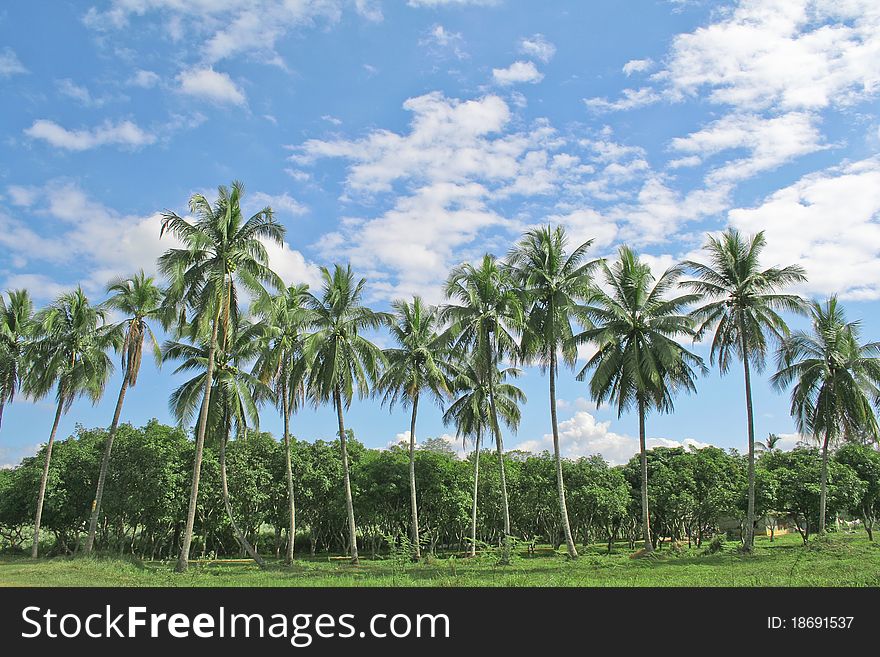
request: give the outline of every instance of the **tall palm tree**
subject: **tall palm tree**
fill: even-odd
[[[516,360],[519,354],[518,345],[513,332],[522,327],[523,319],[522,301],[508,269],[501,266],[494,256],[486,253],[478,268],[467,262],[454,268],[449,275],[445,288],[446,298],[458,302],[445,305],[441,311],[441,319],[451,324],[450,333],[454,338],[454,348],[463,353],[471,353],[483,379],[488,382],[489,411],[489,427],[494,439],[499,461],[502,494],[505,560],[509,557],[508,548],[511,529],[507,486],[503,455],[503,443],[495,398],[494,379],[489,373],[496,369],[501,358],[508,357]]]
[[[214,351],[212,387],[207,418],[207,435],[219,445],[221,491],[225,509],[236,539],[242,549],[262,568],[266,564],[244,535],[234,517],[229,496],[227,480],[226,449],[234,425],[238,436],[246,435],[249,425],[259,429],[259,399],[271,397],[271,390],[256,377],[246,371],[245,366],[257,359],[264,326],[235,315],[220,334],[222,346]],[[194,344],[182,342],[166,342],[162,354],[165,360],[184,360],[174,373],[195,372],[195,375],[180,385],[170,396],[170,409],[180,424],[187,424],[192,420],[202,400],[209,364],[210,344],[203,336],[192,336]]]
[[[32,336],[34,325],[33,319],[34,307],[27,290],[19,290],[7,291],[8,301],[0,293],[0,427],[2,423],[4,407],[13,402],[17,391],[21,386],[24,372],[26,368],[25,363],[26,347]]]
[[[184,572],[187,568],[197,505],[199,483],[218,340],[218,335],[222,325],[226,336],[230,317],[238,314],[238,285],[257,297],[263,290],[264,283],[279,288],[283,285],[279,277],[269,268],[265,241],[282,244],[285,228],[274,221],[272,210],[268,206],[244,221],[240,205],[244,190],[241,182],[234,182],[230,188],[219,187],[217,200],[212,204],[201,194],[192,195],[189,202],[190,211],[195,216],[193,222],[169,211],[164,213],[161,234],[168,232],[183,243],[183,248],[170,249],[158,259],[160,271],[169,279],[169,286],[165,293],[165,306],[170,316],[174,310],[179,326],[193,324],[197,335],[210,333],[203,395],[196,432],[195,456],[187,517],[176,572]]]
[[[296,513],[293,477],[291,461],[290,422],[291,414],[300,408],[304,400],[306,379],[308,371],[303,353],[305,335],[314,317],[304,304],[308,285],[294,285],[281,290],[276,295],[262,294],[251,309],[261,320],[265,327],[266,335],[263,347],[254,369],[260,380],[272,387],[274,399],[282,415],[289,516],[288,541],[285,559],[286,566],[293,562],[296,524]]]
[[[308,392],[315,404],[331,402],[336,409],[344,479],[344,487],[349,527],[351,562],[358,564],[356,530],[351,489],[346,430],[342,410],[349,408],[356,391],[360,398],[370,394],[371,387],[379,380],[384,362],[384,355],[378,347],[361,334],[365,331],[374,330],[389,323],[391,318],[388,314],[375,312],[360,304],[367,279],[356,280],[350,266],[336,265],[332,272],[326,268],[320,269],[323,281],[320,296],[308,293],[304,303],[314,314],[314,332],[307,336],[304,351],[309,370],[307,381]]]
[[[106,307],[123,313],[125,317],[119,324],[124,335],[121,351],[122,380],[112,421],[110,426],[99,473],[95,497],[92,504],[88,535],[85,546],[85,553],[90,554],[93,548],[98,520],[100,514],[104,487],[110,460],[113,443],[118,426],[124,399],[128,388],[136,386],[141,363],[145,339],[150,340],[157,364],[161,362],[161,349],[147,320],[159,319],[162,294],[152,277],[146,276],[142,270],[132,277],[116,279],[108,285],[107,291],[111,296],[103,303]]]
[[[755,445],[751,377],[751,366],[760,372],[764,366],[769,339],[782,340],[789,330],[779,311],[803,313],[804,303],[800,297],[780,292],[788,287],[806,280],[805,271],[798,265],[760,269],[760,255],[767,244],[762,231],[748,239],[731,227],[719,237],[710,236],[704,248],[709,257],[709,265],[689,260],[683,264],[695,275],[697,280],[684,281],[683,285],[703,298],[706,302],[692,313],[698,323],[696,339],[700,339],[715,327],[709,359],[713,366],[717,360],[720,372],[725,375],[735,357],[743,362],[748,436],[748,492],[746,530],[742,545],[746,551],[752,550],[755,518]]]
[[[36,508],[32,557],[38,556],[41,519],[47,484],[53,445],[62,413],[67,412],[76,398],[87,395],[95,404],[102,396],[106,383],[113,371],[113,364],[107,353],[110,348],[118,349],[123,341],[119,326],[105,324],[105,309],[91,305],[80,287],[73,292],[63,294],[58,299],[35,315],[35,337],[28,347],[29,370],[25,375],[23,389],[26,394],[37,399],[44,397],[54,387],[56,391],[56,411],[46,450]]]
[[[670,267],[656,281],[647,264],[640,261],[631,249],[623,245],[619,250],[618,260],[611,267],[603,261],[601,268],[608,290],[597,289],[590,304],[577,311],[588,328],[573,339],[576,344],[594,343],[599,349],[576,377],[583,381],[589,371],[593,371],[589,386],[592,398],[598,403],[611,402],[617,407],[618,417],[634,405],[638,413],[641,468],[641,498],[644,547],[649,553],[653,548],[651,537],[647,490],[646,415],[651,409],[661,413],[672,412],[674,395],[679,391],[694,391],[697,372],[706,371],[702,359],[682,346],[676,339],[694,336],[693,321],[683,310],[697,299],[697,295],[666,296],[675,289],[682,270],[680,266]]]
[[[591,272],[600,261],[586,259],[586,253],[593,240],[585,242],[567,254],[567,236],[561,227],[551,228],[547,226],[528,231],[508,255],[507,261],[516,282],[525,295],[525,329],[522,337],[521,350],[524,359],[538,362],[543,370],[549,369],[549,400],[556,472],[557,494],[569,559],[576,559],[578,555],[571,531],[566,501],[560,450],[556,402],[556,380],[558,376],[558,354],[562,356],[564,364],[574,368],[577,358],[577,348],[573,341],[572,320],[575,309],[591,296]]]
[[[387,366],[377,386],[383,394],[383,404],[388,404],[391,410],[397,402],[405,407],[411,406],[411,423],[409,439],[409,472],[411,515],[411,528],[414,560],[420,560],[420,540],[415,472],[416,423],[419,400],[423,391],[429,394],[439,403],[449,394],[447,376],[451,369],[450,354],[447,337],[439,331],[440,325],[439,315],[436,308],[427,305],[416,295],[411,303],[399,300],[393,302],[394,319],[390,326],[390,332],[398,347],[384,350]]]
[[[823,304],[813,301],[810,305],[812,332],[796,331],[784,340],[778,352],[779,371],[770,379],[774,386],[783,389],[794,383],[791,395],[791,410],[799,432],[821,438],[822,462],[820,487],[819,534],[825,533],[828,456],[829,445],[848,431],[864,431],[876,435],[878,428],[874,407],[880,399],[880,342],[860,343],[860,325],[858,321],[846,322],[845,311],[833,295]]]
[[[490,410],[489,397],[489,380],[483,374],[481,369],[470,363],[457,368],[457,373],[452,382],[452,395],[457,396],[443,414],[444,425],[455,424],[457,436],[465,443],[472,438],[474,445],[473,485],[471,527],[470,556],[476,556],[476,536],[481,439],[489,425]],[[520,376],[521,371],[515,368],[506,368],[502,370],[495,369],[493,391],[498,416],[512,432],[517,430],[521,417],[519,405],[526,402],[526,397],[523,391],[507,380]]]
[[[781,436],[773,433],[770,433],[765,441],[759,441],[755,443],[757,452],[772,452],[776,450],[778,445],[781,440]]]

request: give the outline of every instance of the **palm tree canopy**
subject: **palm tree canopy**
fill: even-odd
[[[448,337],[441,332],[439,314],[435,307],[426,304],[416,295],[411,302],[397,300],[392,303],[394,317],[388,328],[398,347],[383,350],[387,364],[377,387],[383,394],[383,403],[392,408],[397,402],[408,408],[416,396],[426,390],[439,404],[449,393],[448,376],[452,369],[452,354],[448,346]]]
[[[35,326],[33,319],[34,306],[26,289],[7,291],[8,300],[0,293],[0,405],[14,401],[15,394],[22,383],[25,361],[25,349],[32,336]]]
[[[760,256],[766,244],[763,231],[747,239],[736,229],[730,228],[719,237],[709,236],[705,247],[710,259],[709,265],[689,260],[683,264],[696,275],[696,280],[683,281],[682,285],[708,301],[692,313],[698,324],[695,338],[700,339],[715,326],[710,355],[711,364],[717,362],[722,373],[726,373],[734,357],[742,360],[747,357],[757,369],[763,368],[766,356],[768,335],[780,340],[788,333],[788,327],[778,312],[785,311],[802,314],[805,309],[804,301],[799,296],[780,292],[786,287],[806,281],[805,270],[798,265],[760,269]],[[747,353],[743,354],[743,342]]]
[[[244,191],[242,183],[235,181],[230,188],[219,186],[217,198],[213,205],[201,194],[195,194],[190,198],[189,207],[195,218],[192,222],[169,211],[164,212],[161,234],[168,232],[182,242],[183,248],[171,248],[159,258],[159,270],[171,282],[165,293],[166,326],[176,321],[182,326],[188,323],[199,333],[222,305],[226,314],[238,314],[238,283],[256,298],[264,289],[264,283],[280,289],[283,285],[279,277],[269,268],[268,255],[264,241],[282,245],[285,228],[276,222],[271,207],[264,208],[245,221],[241,212],[240,204]],[[187,319],[187,309],[193,314]]]
[[[88,396],[94,404],[101,398],[105,386],[114,369],[107,350],[121,348],[123,338],[119,325],[107,325],[104,308],[91,305],[81,287],[72,292],[64,294],[34,315],[34,338],[28,347],[30,367],[24,379],[24,392],[34,398],[43,398],[57,383],[57,399],[67,410],[77,396]]]
[[[595,343],[599,348],[576,377],[584,381],[589,370],[594,370],[589,386],[593,399],[600,403],[608,401],[615,403],[619,415],[635,404],[665,412],[672,411],[674,394],[679,390],[694,391],[697,374],[706,370],[701,358],[683,347],[676,339],[694,336],[693,322],[683,309],[699,297],[695,295],[666,296],[675,288],[682,271],[680,266],[671,267],[655,280],[647,264],[640,261],[633,251],[624,246],[619,248],[619,259],[611,266],[603,262],[601,268],[608,290],[596,289],[591,303],[577,311],[587,329],[572,339],[577,344]]]
[[[577,357],[577,350],[573,340],[571,317],[576,308],[587,300],[592,293],[591,274],[600,260],[587,260],[586,254],[593,240],[583,243],[570,253],[566,253],[567,237],[562,227],[552,228],[548,226],[529,230],[507,256],[507,263],[513,280],[524,296],[525,322],[521,346],[522,354],[525,360],[538,360],[543,368],[547,367],[552,352],[560,349],[565,363],[573,368]]]
[[[146,275],[142,269],[132,277],[114,279],[107,285],[107,292],[111,296],[102,304],[108,308],[122,313],[125,318],[118,324],[125,335],[121,349],[122,359],[122,368],[128,386],[135,387],[139,373],[145,339],[149,338],[157,365],[161,363],[162,358],[161,349],[154,333],[148,322],[160,319],[162,314],[161,306],[162,294],[153,277]]]
[[[857,321],[847,322],[843,308],[836,297],[832,297],[823,304],[813,301],[809,305],[812,322],[812,332],[794,331],[783,343],[777,353],[778,372],[770,379],[774,386],[782,390],[795,383],[791,396],[791,412],[800,433],[826,437],[832,441],[845,432],[866,432],[876,435],[878,429],[874,408],[880,401],[880,342],[860,343],[860,326]]]
[[[365,331],[376,330],[392,321],[389,314],[376,312],[360,304],[366,279],[356,280],[350,266],[336,265],[332,272],[325,267],[320,268],[323,281],[320,297],[308,292],[305,298],[305,306],[314,313],[313,326],[314,330],[305,340],[304,353],[309,369],[307,386],[313,402],[317,404],[331,400],[338,389],[346,409],[356,393],[361,397],[368,395],[373,384],[379,380],[385,360],[382,350],[361,334]]]

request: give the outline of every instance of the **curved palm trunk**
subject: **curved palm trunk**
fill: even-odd
[[[98,519],[100,514],[104,487],[110,461],[112,448],[119,421],[124,400],[128,387],[128,372],[123,372],[123,379],[105,447],[98,479],[95,497],[91,506],[91,515],[89,525],[89,531],[84,550],[86,555],[91,554],[94,544]]]
[[[477,521],[478,499],[479,470],[480,462],[481,432],[478,430],[475,443],[474,479],[472,504],[471,525],[471,543],[469,557],[476,557],[476,541]]]
[[[826,510],[827,488],[828,450],[830,434],[826,433],[823,443],[822,452],[822,461],[820,487],[819,516],[819,535],[825,534],[826,529]]]
[[[494,384],[490,382],[489,389],[491,420],[493,427],[497,454],[499,462],[499,466],[503,511],[503,528],[504,532],[503,545],[503,563],[509,561],[509,539],[511,535],[511,531],[508,496],[505,467],[503,455],[503,441],[498,421],[493,392]]]
[[[295,529],[295,503],[292,470],[291,459],[291,451],[289,427],[290,414],[286,388],[283,393],[284,437],[284,442],[286,466],[286,474],[288,495],[289,515],[288,544],[285,559],[285,565],[291,565],[294,557]]]
[[[556,389],[555,385],[556,371],[556,352],[551,350],[549,378],[550,382],[550,408],[557,482],[557,490],[561,516],[567,548],[568,557],[572,559],[578,559],[578,553],[572,535],[567,508],[559,441],[556,405]]]
[[[750,370],[747,347],[744,334],[742,330],[742,323],[740,322],[741,347],[743,357],[745,390],[748,430],[748,488],[747,509],[745,529],[743,540],[743,549],[748,552],[752,550],[754,539],[755,511],[755,450],[754,425]]]
[[[417,392],[414,397],[413,400],[409,446],[409,470],[411,511],[412,521],[411,526],[413,550],[413,558],[416,562],[421,559],[420,550],[420,540],[415,470],[415,450],[416,440],[415,436],[417,412],[419,397]]]
[[[344,486],[347,512],[349,524],[350,542],[351,563],[356,565],[359,561],[357,549],[356,527],[353,506],[350,478],[350,472],[347,448],[347,443],[344,425],[343,416],[341,395],[338,385],[334,392],[334,399],[337,411],[337,415],[341,447],[342,460],[344,475]]]
[[[226,459],[226,448],[229,437],[230,429],[230,424],[227,420],[226,425],[221,441],[219,458],[220,464],[221,486],[223,500],[227,515],[237,541],[242,549],[257,563],[260,568],[265,568],[265,563],[261,556],[257,553],[241,531],[234,518],[228,490]]]
[[[644,402],[639,400],[639,431],[640,453],[641,475],[641,495],[642,517],[644,548],[645,552],[653,552],[653,547],[651,536],[649,507],[648,502],[648,471],[647,466],[646,443],[645,417],[646,413]]]
[[[205,381],[205,390],[197,429],[193,472],[191,486],[191,492],[186,522],[179,555],[175,570],[180,573],[187,571],[197,505],[198,493],[207,424],[208,409],[213,381],[214,364],[219,324],[220,307],[218,306],[214,319],[208,357]]]
[[[3,412],[4,410],[5,404],[2,402],[0,402],[0,427],[2,427]]]
[[[37,501],[34,525],[34,534],[32,550],[32,558],[38,558],[41,519],[46,489],[53,445],[62,414],[64,402],[64,391],[62,388],[59,392],[59,399],[53,425],[48,442],[44,464]]]

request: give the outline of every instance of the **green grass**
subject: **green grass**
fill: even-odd
[[[248,563],[193,564],[185,575],[173,573],[173,563],[128,561],[108,558],[61,558],[34,560],[23,557],[0,556],[0,585],[5,586],[416,586],[806,586],[880,586],[880,545],[869,542],[864,534],[834,534],[804,546],[798,534],[778,537],[774,543],[761,536],[752,555],[741,555],[730,542],[719,554],[706,554],[704,550],[693,549],[675,553],[667,547],[651,558],[635,558],[620,544],[610,556],[598,545],[583,551],[581,558],[574,562],[551,552],[529,557],[524,554],[516,555],[509,566],[498,565],[496,557],[485,556],[474,559],[436,558],[417,565],[391,558],[362,559],[359,566],[324,558],[298,559],[290,569],[273,562],[265,572]]]

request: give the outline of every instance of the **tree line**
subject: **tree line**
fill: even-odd
[[[349,265],[321,269],[321,289],[285,284],[270,267],[266,243],[282,244],[285,232],[268,206],[245,220],[241,210],[242,184],[220,187],[213,203],[199,193],[190,197],[188,218],[166,211],[160,231],[179,241],[158,259],[161,281],[141,273],[111,282],[107,301],[93,305],[80,287],[36,312],[26,290],[12,291],[0,299],[0,414],[19,392],[34,400],[55,394],[56,410],[45,451],[34,505],[32,555],[38,556],[43,511],[50,486],[52,452],[60,419],[80,397],[98,401],[114,368],[111,352],[119,354],[123,378],[99,465],[83,553],[90,554],[106,515],[104,496],[126,395],[136,384],[144,349],[151,348],[158,363],[172,362],[191,377],[170,395],[169,406],[181,425],[196,422],[187,504],[176,540],[179,572],[187,569],[197,517],[205,501],[200,489],[206,454],[216,449],[220,500],[236,543],[260,565],[265,565],[247,530],[253,519],[233,508],[228,463],[229,444],[245,443],[258,430],[261,409],[272,404],[282,417],[286,534],[296,537],[298,472],[293,461],[291,423],[302,406],[331,404],[335,412],[348,555],[357,564],[359,537],[346,412],[355,396],[373,396],[392,409],[398,404],[410,412],[408,460],[409,536],[415,559],[420,557],[426,496],[418,493],[416,433],[419,402],[436,401],[459,437],[474,444],[470,543],[475,546],[479,509],[489,501],[479,498],[482,440],[493,443],[498,472],[500,511],[496,524],[506,558],[514,531],[510,468],[504,455],[502,425],[515,432],[525,394],[514,384],[522,365],[537,365],[547,373],[553,452],[555,514],[570,559],[578,554],[556,412],[556,383],[562,369],[576,369],[579,346],[594,353],[575,375],[596,402],[637,413],[639,421],[639,529],[646,552],[653,549],[659,534],[650,523],[663,522],[651,502],[651,468],[646,442],[646,420],[651,413],[672,413],[676,394],[692,392],[709,367],[685,342],[709,339],[709,362],[725,374],[736,361],[742,365],[747,423],[746,491],[743,548],[752,549],[758,497],[751,377],[775,351],[776,373],[770,380],[780,390],[791,388],[791,411],[800,432],[819,441],[817,532],[825,532],[833,475],[829,448],[840,441],[877,436],[876,408],[880,402],[880,343],[861,341],[859,322],[847,321],[839,300],[807,301],[790,290],[807,279],[800,265],[761,268],[764,234],[745,236],[734,229],[706,238],[705,261],[680,262],[656,276],[631,248],[621,245],[614,260],[588,257],[591,240],[572,248],[562,227],[529,229],[502,258],[492,255],[453,267],[444,286],[446,302],[434,307],[417,298],[394,301],[390,312],[377,312],[363,303],[366,280],[356,276]],[[809,315],[811,330],[790,331],[783,313]],[[369,338],[382,329],[390,332],[396,346],[382,350]],[[160,347],[153,329],[159,324],[170,337]],[[293,559],[295,540],[287,540],[285,562]],[[125,316],[122,321],[109,322],[109,311]]]

